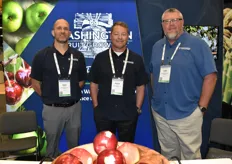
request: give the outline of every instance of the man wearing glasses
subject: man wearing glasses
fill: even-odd
[[[197,159],[201,158],[200,148],[202,141],[202,133],[201,131],[204,113],[207,109],[208,105],[216,84],[217,76],[217,72],[212,53],[206,42],[201,39],[184,32],[183,28],[184,22],[183,16],[181,12],[173,7],[165,11],[162,16],[162,27],[165,35],[166,36],[154,44],[152,51],[152,55],[150,64],[151,82],[153,90],[153,95],[151,100],[152,112],[156,124],[159,142],[161,147],[161,154],[168,158],[176,156],[184,160]]]

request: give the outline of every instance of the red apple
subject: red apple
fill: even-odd
[[[74,155],[74,156],[78,157],[83,164],[91,164],[93,163],[93,159],[91,154],[86,150],[83,148],[74,148],[74,149],[69,152],[69,153]]]
[[[9,80],[13,80],[14,79],[14,75],[13,72],[7,72],[7,77],[8,75]],[[7,79],[5,75],[4,74],[4,79],[6,82]]]
[[[126,161],[126,164],[134,164],[138,162],[140,158],[140,156],[138,148],[133,144],[129,142],[124,142],[122,145],[117,148],[117,150],[119,150],[123,155]]]
[[[64,154],[60,156],[59,156],[54,163],[55,164],[83,164],[77,157],[71,154]]]
[[[98,154],[104,150],[107,149],[116,149],[117,147],[118,141],[116,137],[112,132],[108,131],[103,131],[99,133],[95,136],[93,143],[94,149],[97,154]]]
[[[14,80],[10,80],[10,85],[7,80],[6,82],[5,80],[5,89],[6,99],[6,103],[9,105],[13,105],[17,103],[21,98],[23,92],[23,88],[16,82]]]
[[[111,149],[112,150],[105,150],[100,153],[97,158],[97,164],[126,164],[126,163],[125,159],[123,155],[119,150],[115,150]]]
[[[22,86],[26,88],[30,87],[31,85],[31,80],[30,76],[31,72],[31,69],[19,69],[16,73],[16,81]]]
[[[31,66],[24,60],[25,69],[31,69]]]

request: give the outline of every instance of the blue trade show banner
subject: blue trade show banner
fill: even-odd
[[[142,56],[139,27],[135,0],[107,0],[109,1],[97,0],[61,0],[52,2],[48,1],[50,7],[46,18],[39,28],[33,31],[34,28],[27,24],[22,27],[27,35],[23,36],[29,38],[25,47],[24,46],[20,53],[20,61],[24,61],[23,67],[26,64],[30,66],[37,51],[53,44],[53,38],[51,34],[54,22],[58,19],[62,18],[67,20],[70,25],[71,35],[69,39],[69,43],[70,47],[76,48],[84,54],[88,73],[95,56],[99,53],[107,49],[111,46],[110,35],[111,28],[114,22],[122,21],[128,24],[129,28],[129,33],[128,48]],[[89,82],[87,81],[85,86],[82,91],[83,98],[81,98],[82,108],[82,122],[80,144],[83,144],[92,142],[96,134],[95,124],[94,124],[92,103],[90,95]],[[136,132],[135,143],[143,145],[153,149],[153,141],[150,110],[147,93],[142,107],[143,113],[139,118]],[[28,89],[26,98],[19,104],[7,104],[7,111],[18,111],[19,107],[22,110],[32,110],[36,111],[39,126],[43,129],[42,111],[42,102],[39,96],[34,92],[32,88],[29,87],[23,90],[23,94],[25,95],[24,91]],[[6,39],[4,43],[5,47],[4,51],[8,49],[18,54],[15,45],[23,37],[19,36],[18,40],[13,43]],[[60,147],[61,151],[67,151],[67,146],[65,140],[65,133],[63,133],[61,138]],[[14,33],[9,33],[9,37],[14,37]],[[15,57],[19,58],[17,55]]]

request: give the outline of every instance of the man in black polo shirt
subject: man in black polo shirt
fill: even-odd
[[[148,75],[146,74],[142,58],[138,55],[128,49],[126,45],[128,40],[129,35],[129,31],[128,27],[125,23],[121,22],[117,22],[112,26],[111,35],[112,47],[105,51],[98,54],[93,62],[89,76],[90,82],[90,89],[94,110],[94,116],[96,127],[98,132],[106,130],[109,130],[114,133],[118,132],[118,136],[120,141],[134,142],[134,138],[135,134],[138,116],[141,112],[141,107],[143,102],[144,96],[145,86],[148,82]]]
[[[52,34],[54,38],[54,42],[53,46],[48,47],[38,52],[35,56],[32,65],[32,70],[31,74],[32,82],[32,86],[37,93],[37,94],[41,96],[43,103],[43,110],[42,114],[44,126],[45,131],[47,140],[47,147],[46,156],[54,158],[60,154],[58,149],[60,137],[63,129],[65,129],[67,141],[68,148],[70,149],[78,145],[78,141],[80,132],[81,122],[81,106],[80,102],[81,94],[81,89],[84,85],[87,75],[85,62],[83,54],[76,50],[68,46],[68,40],[71,33],[69,29],[69,24],[66,20],[62,19],[58,19],[54,24]]]

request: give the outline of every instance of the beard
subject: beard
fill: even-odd
[[[179,34],[178,32],[174,33],[166,33],[165,35],[169,40],[173,40],[176,39]]]

